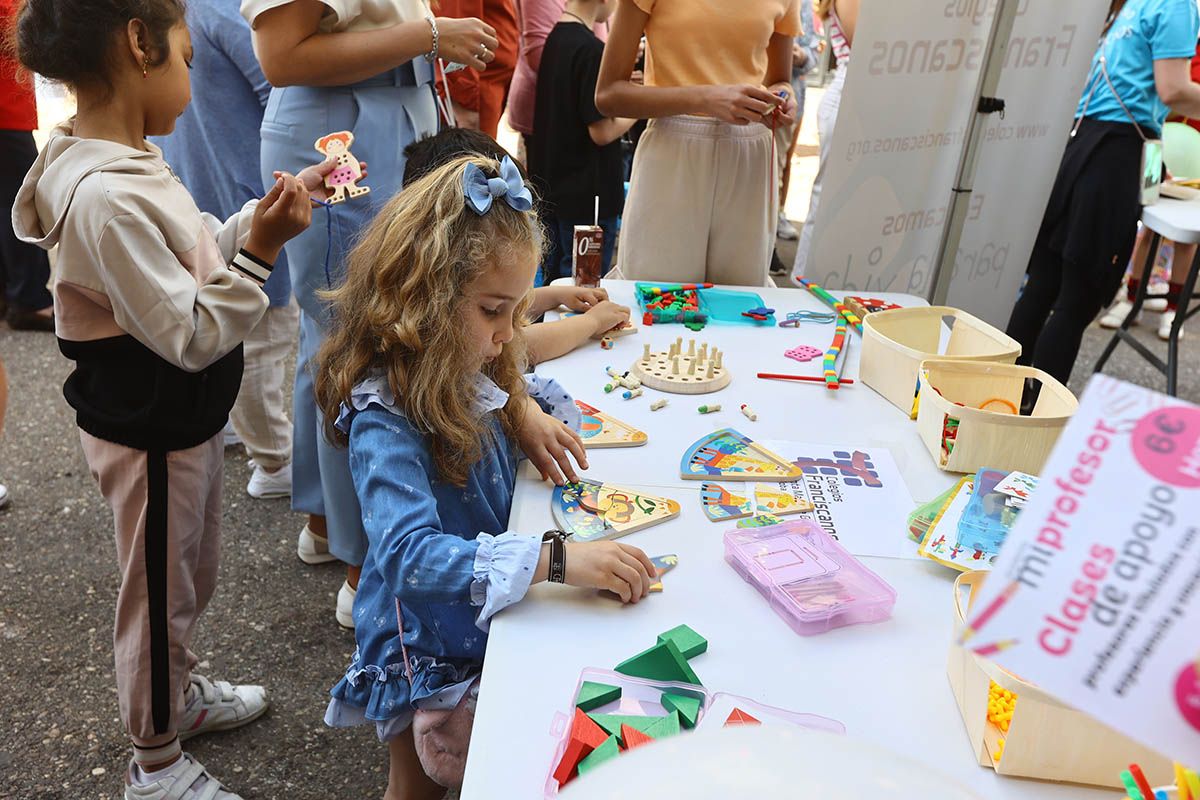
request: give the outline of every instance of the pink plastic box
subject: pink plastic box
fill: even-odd
[[[817,524],[808,520],[797,520],[759,529],[733,529],[725,534],[725,560],[766,598],[774,610],[800,635],[814,635],[841,626],[885,620],[891,616],[896,597],[894,589],[850,554]]]

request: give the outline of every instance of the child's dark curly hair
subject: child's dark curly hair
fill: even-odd
[[[145,46],[151,67],[162,64],[169,56],[168,33],[185,18],[185,0],[23,0],[11,36],[11,46],[21,64],[31,71],[73,87],[84,85],[112,86],[110,75],[113,45],[131,20],[139,20],[145,27],[147,39]]]

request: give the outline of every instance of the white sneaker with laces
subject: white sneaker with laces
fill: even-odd
[[[353,614],[354,601],[356,596],[356,589],[352,588],[346,580],[339,590],[337,597],[336,615],[336,619],[339,625],[345,628],[353,630],[355,626]]]
[[[284,465],[274,472],[268,472],[252,460],[253,471],[247,486],[247,493],[252,497],[258,499],[266,499],[286,497],[291,496],[292,486],[292,468],[290,463]]]
[[[1176,316],[1176,311],[1167,310],[1163,312],[1161,316],[1157,333],[1158,338],[1163,341],[1168,341]],[[1184,338],[1185,330],[1181,328],[1179,334],[1179,341]]]
[[[797,240],[799,237],[799,233],[782,211],[778,214],[777,223],[777,237],[787,240]]]
[[[255,685],[233,685],[225,681],[212,682],[205,677],[193,673],[185,697],[186,706],[178,727],[179,740],[183,741],[197,735],[240,727],[262,716],[270,706],[264,687]]]
[[[144,772],[135,763],[131,763],[127,775],[127,784],[124,795],[124,800],[243,800],[240,796],[225,789],[222,784],[210,775],[204,767],[189,754],[185,754],[168,768],[149,773]]]
[[[300,560],[307,564],[312,565],[327,563],[337,560],[335,556],[329,552],[328,542],[327,538],[317,535],[306,523],[299,536],[297,546],[297,553]]]
[[[1122,299],[1108,310],[1099,320],[1100,327],[1107,329],[1113,329],[1120,328],[1132,309],[1132,303],[1125,299]],[[1140,324],[1141,315],[1140,311],[1138,316],[1132,321],[1131,326]]]

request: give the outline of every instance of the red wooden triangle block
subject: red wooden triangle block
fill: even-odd
[[[653,738],[627,725],[623,724],[621,727],[621,739],[627,751],[653,741]]]
[[[553,775],[561,787],[576,776],[578,763],[608,738],[608,734],[585,713],[576,707],[566,750]]]
[[[725,722],[723,727],[735,725],[762,725],[759,720],[738,708],[735,707]]]

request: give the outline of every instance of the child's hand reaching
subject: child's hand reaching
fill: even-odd
[[[565,543],[566,553],[565,583],[575,586],[607,590],[617,594],[624,603],[637,603],[649,593],[649,588],[657,578],[657,570],[643,551],[636,547],[612,541]]]
[[[275,184],[259,202],[253,214],[250,234],[244,248],[251,254],[269,263],[273,263],[278,256],[279,251],[287,241],[306,230],[311,222],[311,207],[309,191],[297,177],[282,173]]]
[[[591,338],[597,339],[602,337],[607,333],[617,327],[627,325],[630,319],[630,308],[606,300],[602,300],[595,305],[584,314],[585,318],[594,322],[594,331]]]
[[[577,481],[578,477],[567,454],[568,450],[582,469],[586,469],[588,465],[581,438],[563,423],[544,412],[532,398],[527,398],[527,409],[516,437],[521,449],[539,471],[543,480],[551,480],[557,485]]]
[[[552,287],[558,291],[558,303],[573,311],[583,313],[587,312],[599,304],[608,300],[607,291],[602,288],[594,287],[558,286]]]
[[[322,162],[308,166],[299,172],[295,178],[301,181],[314,199],[324,203],[328,199],[329,191],[325,184],[325,177],[337,167],[337,158],[330,157]],[[356,180],[361,180],[367,178],[367,164],[364,160],[359,162],[360,174]],[[285,173],[277,170],[273,174],[276,179],[280,178]]]

